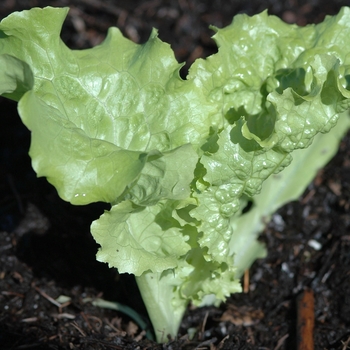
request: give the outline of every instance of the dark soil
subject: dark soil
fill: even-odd
[[[147,320],[146,313],[132,276],[122,275],[95,260],[96,246],[89,232],[89,224],[103,212],[104,206],[100,204],[83,207],[74,207],[60,200],[55,191],[44,179],[37,179],[31,168],[28,153],[30,135],[19,119],[14,103],[0,98],[1,119],[0,124],[0,349],[258,349],[297,349],[297,313],[298,299],[305,289],[312,290],[315,297],[315,326],[314,333],[315,349],[350,349],[350,134],[342,141],[338,154],[319,174],[300,199],[287,205],[275,214],[272,221],[261,237],[268,247],[269,255],[251,267],[247,293],[234,295],[219,308],[189,309],[184,318],[178,338],[160,346],[146,338],[146,332],[142,330],[127,316],[119,312],[95,307],[84,299],[101,297],[131,306]],[[62,38],[71,48],[87,48],[103,41],[107,28],[114,25],[120,27],[126,36],[137,42],[146,41],[152,26],[158,28],[161,39],[171,44],[179,61],[186,61],[190,64],[196,57],[204,57],[216,51],[208,26],[212,24],[219,27],[228,25],[236,13],[255,14],[265,9],[287,21],[302,25],[319,22],[328,14],[336,14],[342,5],[350,5],[349,1],[321,0],[300,1],[254,0],[249,1],[219,0],[138,1],[78,0],[45,1],[37,0],[2,0],[0,7],[0,19],[13,11],[38,6],[70,6],[71,10],[62,33]],[[189,340],[188,329],[193,329],[195,336]],[[68,302],[56,298],[60,296],[70,297]]]

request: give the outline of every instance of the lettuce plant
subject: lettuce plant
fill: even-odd
[[[349,128],[348,110],[350,106],[350,8],[343,8],[337,16],[326,18],[322,24],[301,27],[287,24],[265,12],[253,17],[238,14],[227,28],[213,28],[219,53],[194,62],[186,79],[180,79],[179,71],[182,65],[177,62],[170,47],[157,38],[157,31],[153,30],[148,41],[140,46],[124,38],[118,28],[111,28],[102,44],[87,50],[71,50],[60,40],[60,33],[68,8],[47,8],[14,13],[0,22],[0,95],[18,101],[19,116],[31,131],[30,154],[34,170],[55,186],[61,198],[78,206],[99,201],[110,203],[111,208],[90,226],[93,237],[100,246],[96,258],[123,273],[134,274],[159,341],[164,341],[167,335],[176,336],[181,319],[189,302],[195,305],[217,304],[231,294],[241,290],[239,278],[254,260],[265,255],[265,249],[257,240],[257,236],[273,212],[283,204],[298,197],[316,173],[336,151],[340,139]]]

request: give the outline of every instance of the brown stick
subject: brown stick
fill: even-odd
[[[248,293],[249,291],[249,279],[250,281],[249,269],[247,269],[246,271],[245,269],[244,276],[244,287],[243,289],[244,293]]]
[[[305,290],[298,299],[297,304],[298,311],[297,322],[297,350],[314,350],[314,341],[313,337],[314,325],[314,294],[312,290]]]

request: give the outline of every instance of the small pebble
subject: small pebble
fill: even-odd
[[[322,248],[322,245],[317,241],[313,239],[312,239],[308,241],[308,245],[314,249],[318,251]]]

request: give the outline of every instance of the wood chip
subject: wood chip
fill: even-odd
[[[224,312],[220,319],[222,321],[228,321],[232,323],[237,326],[250,326],[255,324],[259,322],[264,316],[264,314],[261,309],[256,309],[252,307],[247,306],[243,306],[237,307],[233,305],[229,305],[228,310]]]
[[[314,350],[314,341],[313,336],[315,319],[314,321],[314,294],[312,290],[309,289],[304,291],[298,299],[297,303],[298,307],[297,326],[297,350]]]

